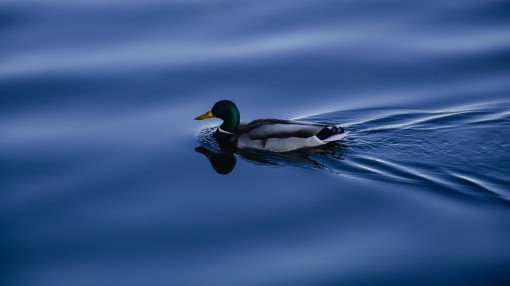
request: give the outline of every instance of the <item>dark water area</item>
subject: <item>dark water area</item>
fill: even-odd
[[[508,285],[510,278],[510,26],[510,4],[506,1],[124,1],[3,0],[0,9],[0,285],[482,285]],[[272,117],[340,124],[351,133],[343,140],[323,148],[278,154],[221,148],[211,135],[218,121],[200,122],[192,120],[222,98],[235,101],[244,121]]]

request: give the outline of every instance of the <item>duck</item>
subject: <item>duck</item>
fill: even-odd
[[[300,149],[311,148],[325,145],[331,142],[338,141],[345,137],[348,133],[341,127],[337,125],[329,125],[310,122],[299,121],[280,119],[258,119],[244,124],[240,123],[240,113],[235,103],[229,100],[220,100],[214,104],[212,108],[200,116],[195,117],[195,120],[201,120],[213,118],[223,119],[223,123],[215,130],[214,137],[221,143],[241,149],[254,149],[273,152],[288,152]]]

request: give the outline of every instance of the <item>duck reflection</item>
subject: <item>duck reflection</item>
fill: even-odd
[[[209,161],[211,165],[216,172],[220,174],[224,174],[224,175],[228,174],[232,171],[236,164],[236,159],[233,152],[228,152],[220,151],[216,152],[209,149],[203,146],[198,146],[200,147],[195,148],[195,151],[204,155]]]
[[[217,173],[225,175],[230,174],[235,167],[237,161],[236,157],[238,157],[259,165],[273,166],[310,167],[333,173],[327,166],[320,162],[321,159],[333,158],[339,160],[343,160],[343,153],[347,146],[337,142],[334,142],[322,148],[316,148],[284,153],[272,153],[253,150],[243,150],[223,144],[219,144],[219,148],[206,147],[203,145],[195,148],[195,151],[205,156],[209,161],[212,167]]]

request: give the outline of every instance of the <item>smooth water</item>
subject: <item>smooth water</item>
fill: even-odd
[[[460,285],[507,285],[510,280],[510,6],[506,1],[191,1],[119,1],[3,0],[0,4],[0,248],[1,260],[0,285]],[[341,124],[351,133],[343,141],[317,149],[278,154],[220,148],[211,135],[218,121],[200,122],[192,120],[222,98],[237,102],[243,120],[273,117]]]

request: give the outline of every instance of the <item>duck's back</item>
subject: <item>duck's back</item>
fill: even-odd
[[[259,119],[239,127],[239,134],[248,134],[251,140],[263,140],[271,138],[285,138],[294,137],[305,138],[313,136],[320,132],[326,126],[320,124],[278,119]]]

